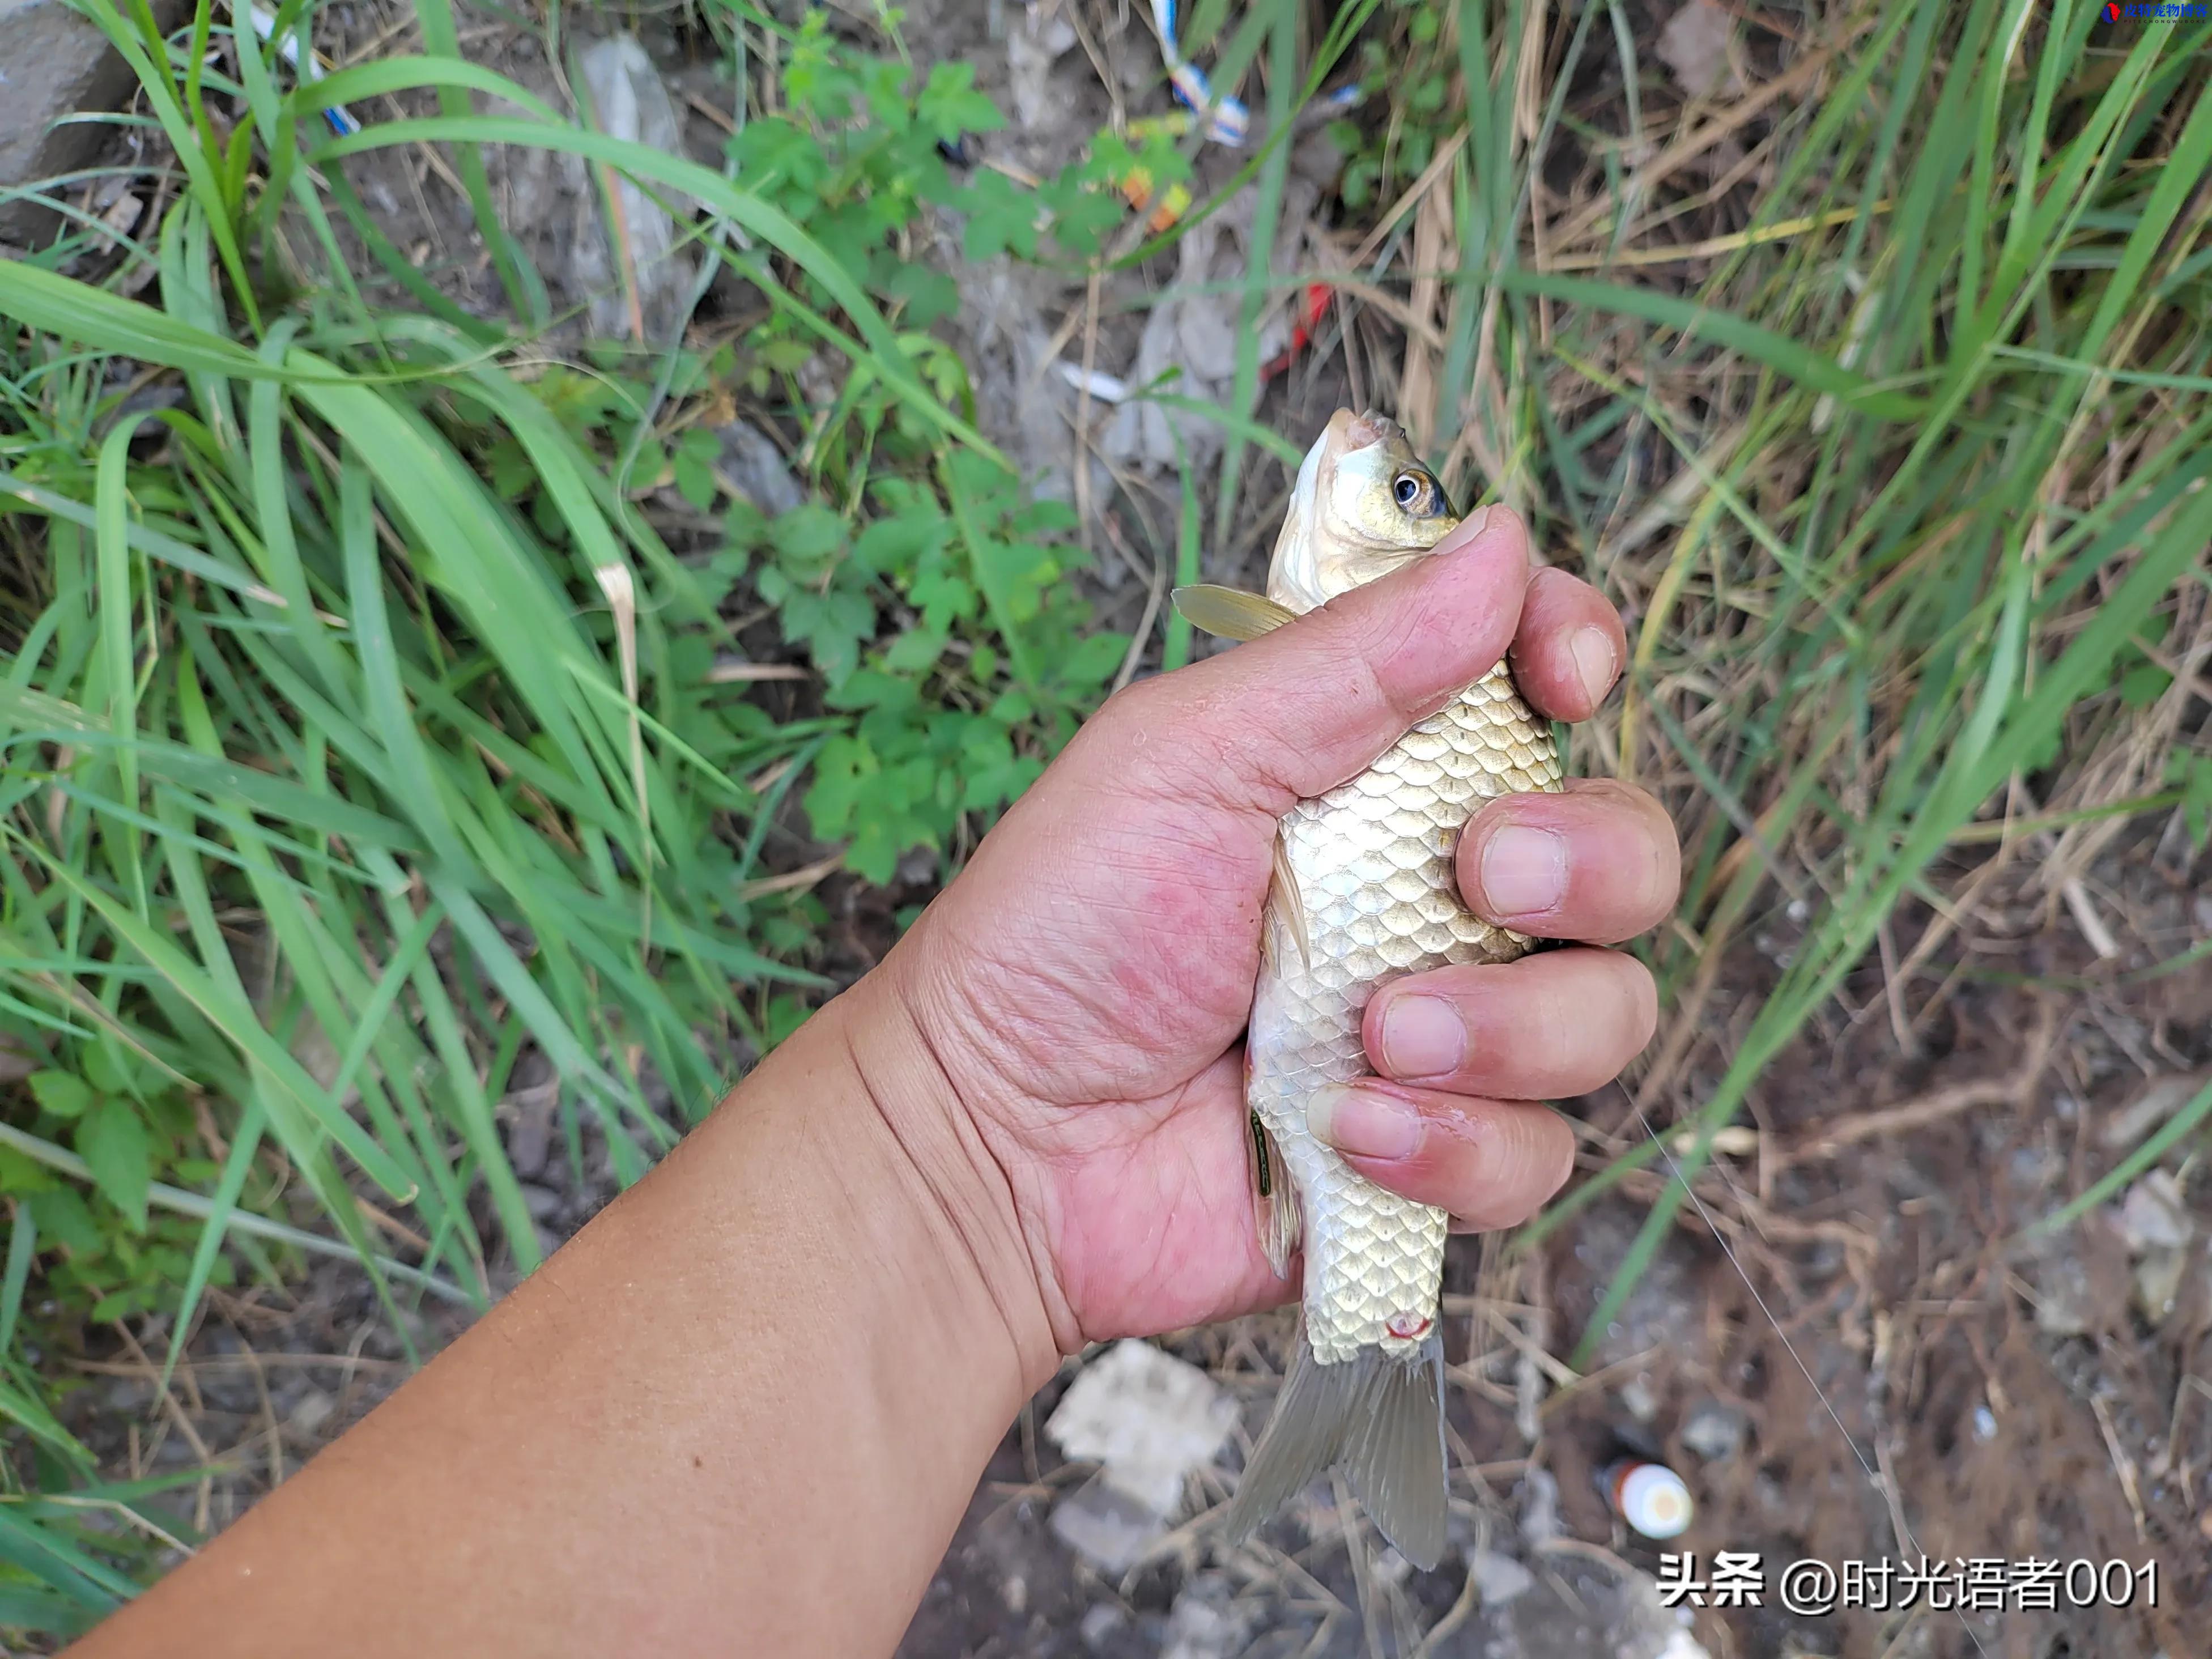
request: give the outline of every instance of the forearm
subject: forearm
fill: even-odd
[[[998,1274],[1009,1263],[967,1125],[938,1109],[927,1052],[866,985],[811,1021],[640,1186],[615,1203],[454,1346],[202,1554],[88,1638],[82,1654],[444,1654],[887,1652],[896,1643],[998,1437],[1051,1358],[1049,1335]]]

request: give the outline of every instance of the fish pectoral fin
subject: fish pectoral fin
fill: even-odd
[[[1273,920],[1279,916],[1297,947],[1301,966],[1310,972],[1312,965],[1310,939],[1303,899],[1285,838],[1279,830],[1273,845],[1271,876],[1263,918],[1263,948],[1273,933]]]
[[[1243,641],[1256,639],[1293,619],[1297,613],[1261,594],[1212,584],[1197,584],[1175,588],[1170,596],[1177,611],[1196,629],[1216,636]]]
[[[1288,1279],[1290,1261],[1300,1245],[1302,1235],[1302,1212],[1299,1196],[1275,1140],[1255,1112],[1249,1115],[1248,1141],[1258,1243],[1277,1278]]]
[[[1323,1365],[1313,1355],[1302,1314],[1292,1364],[1277,1398],[1274,1411],[1242,1476],[1225,1521],[1226,1542],[1238,1544],[1323,1470],[1340,1468],[1379,1532],[1413,1565],[1425,1571],[1438,1564],[1447,1542],[1446,1453],[1443,1429],[1443,1365],[1440,1334],[1433,1331],[1420,1348],[1402,1357],[1385,1355],[1377,1346],[1363,1347],[1352,1359]]]

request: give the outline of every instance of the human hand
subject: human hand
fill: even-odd
[[[930,1179],[1003,1301],[1015,1330],[1049,1330],[1050,1362],[1091,1340],[1202,1323],[1290,1299],[1297,1287],[1274,1276],[1258,1247],[1247,1169],[1243,1054],[1278,817],[1347,779],[1509,652],[1522,692],[1539,714],[1571,721],[1589,716],[1617,677],[1626,643],[1619,617],[1588,584],[1531,564],[1524,527],[1507,509],[1476,514],[1425,556],[1256,641],[1116,694],[1013,808],[872,979],[911,1025],[936,1073],[969,1167],[950,1194],[941,1171]],[[1524,794],[1490,802],[1467,825],[1455,864],[1464,901],[1487,921],[1581,945],[1499,965],[1452,967],[1393,981],[1370,1000],[1364,1036],[1379,1080],[1349,1092],[1322,1131],[1364,1176],[1479,1229],[1516,1224],[1553,1193],[1571,1168],[1572,1132],[1541,1100],[1597,1089],[1645,1045],[1656,1023],[1656,988],[1634,957],[1602,949],[1656,925],[1673,907],[1679,879],[1676,836],[1661,806],[1644,791],[1607,781],[1575,781],[1564,794]]]

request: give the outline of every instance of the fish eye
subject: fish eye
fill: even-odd
[[[1393,493],[1398,505],[1409,511],[1431,512],[1435,510],[1440,500],[1441,491],[1432,480],[1423,474],[1409,471],[1399,474],[1394,482]]]

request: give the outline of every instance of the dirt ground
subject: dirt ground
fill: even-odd
[[[2209,1651],[2200,1611],[2212,1601],[2212,1192],[2199,1163],[2040,1242],[2021,1234],[2108,1168],[2212,1074],[2212,965],[2129,984],[2123,978],[2212,938],[2206,861],[2171,823],[2153,819],[2109,845],[2085,878],[2119,946],[2107,959],[2029,860],[1960,856],[1934,885],[1974,896],[1970,916],[1900,976],[1870,960],[1775,1065],[1588,1370],[1565,1363],[1662,1182],[1646,1173],[1524,1258],[1458,1239],[1446,1280],[1456,1551],[1436,1573],[1410,1572],[1350,1505],[1317,1491],[1239,1552],[1216,1541],[1229,1469],[1200,1471],[1184,1519],[1133,1568],[1103,1575],[1052,1534],[1050,1515],[1091,1471],[1060,1460],[1040,1427],[1079,1361],[1030,1404],[999,1451],[900,1651],[909,1659],[995,1655],[1535,1659],[1789,1656],[2145,1659]],[[167,1396],[154,1394],[158,1346],[53,1357],[88,1377],[72,1423],[117,1474],[208,1468],[183,1505],[193,1527],[216,1531],[404,1377],[406,1352],[354,1271],[319,1265],[291,1296],[214,1294]],[[1179,275],[1157,261],[1101,285],[1003,263],[963,275],[959,335],[990,434],[1093,514],[1103,621],[1133,628],[1174,534],[1174,483],[1145,461],[1141,433],[1097,445],[1079,470],[1073,434],[1080,400],[1054,359],[1128,374],[1143,355],[1146,296]],[[1770,1580],[1789,1561],[1916,1561],[1922,1556],[2156,1563],[2158,1606],[2017,1611],[1796,1615],[1778,1606]],[[1592,1170],[1703,1103],[1792,943],[1780,924],[1728,951],[1663,1019],[1660,1040],[1626,1085],[1571,1105]],[[1680,1549],[1759,1552],[1771,1575],[1765,1606],[1671,1612],[1657,1605],[1656,1547],[1626,1532],[1600,1496],[1595,1472],[1624,1452],[1663,1459],[1689,1482],[1698,1512]],[[352,176],[391,234],[465,304],[489,310],[499,295],[464,204],[423,154],[368,156]],[[990,138],[993,158],[1039,173],[1058,167],[1152,73],[1150,35],[1130,27],[1057,57],[1037,118]],[[516,1088],[500,1112],[527,1195],[550,1237],[566,1237],[612,1194],[605,1159],[549,1153],[543,1079]],[[1290,1331],[1286,1314],[1170,1337],[1161,1346],[1207,1370],[1242,1405],[1233,1467],[1266,1417]],[[1008,45],[990,27],[1020,10],[939,1],[908,9],[916,57],[975,61],[982,89],[1013,102]],[[495,179],[575,304],[592,285],[557,250],[588,232],[580,180],[542,169]],[[1261,418],[1295,434],[1378,379],[1366,334],[1352,352],[1295,368],[1268,387]],[[927,890],[886,892],[830,881],[836,973],[862,972],[890,937],[891,911]],[[1248,584],[1280,512],[1281,471],[1262,464],[1206,575]],[[700,155],[716,153],[713,70],[647,28]],[[533,88],[557,90],[533,37],[481,18],[464,45]],[[362,0],[339,9],[342,52],[404,39],[398,9]],[[461,1315],[434,1304],[410,1334],[428,1352],[461,1328]],[[1935,911],[1902,909],[1886,953],[1908,961]]]

